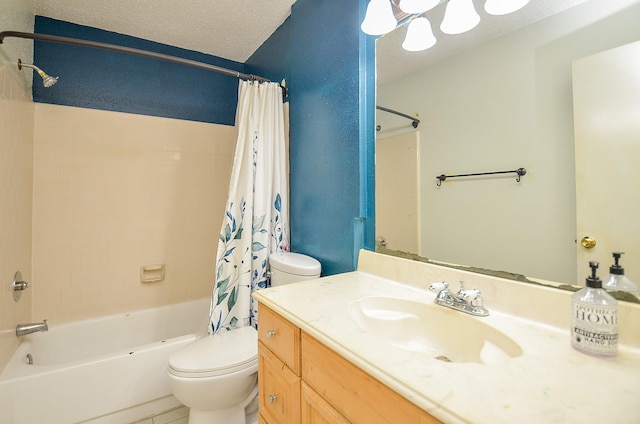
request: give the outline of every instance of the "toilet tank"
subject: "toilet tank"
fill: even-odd
[[[269,261],[271,273],[271,286],[277,286],[320,277],[321,267],[320,262],[313,258],[302,254],[287,252],[277,252],[269,255]]]

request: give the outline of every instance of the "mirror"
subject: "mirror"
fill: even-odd
[[[378,67],[377,105],[399,111],[422,120],[417,129],[412,128],[410,120],[377,110],[376,174],[384,149],[381,142],[401,147],[406,156],[399,169],[416,168],[407,178],[417,183],[417,188],[399,180],[386,185],[376,181],[376,237],[387,241],[386,249],[380,245],[378,250],[457,266],[514,279],[574,289],[589,274],[588,263],[577,263],[576,194],[572,78],[572,63],[576,60],[640,40],[640,1],[573,1],[570,8],[529,23],[504,35],[489,34],[483,44],[474,39],[473,32],[448,37],[438,31],[441,11],[433,10],[432,24],[438,43],[434,48],[421,52],[402,52],[403,26],[377,41]],[[435,176],[513,170],[524,167],[527,172],[517,183],[515,173],[446,179],[439,187]],[[613,260],[611,251],[600,251],[596,248],[590,258],[600,262],[599,276],[605,279]],[[626,254],[621,261],[629,278],[640,284],[640,274],[636,276],[640,259]],[[418,200],[409,211],[400,206],[404,201],[389,197],[401,191],[413,193]],[[407,244],[397,244],[394,238],[401,225],[410,228],[416,237]],[[397,212],[387,231],[379,220],[383,208]],[[403,61],[399,55],[405,55],[414,69],[399,77]],[[483,13],[481,1],[476,1],[476,10],[493,26],[499,21]],[[637,195],[619,196],[618,208],[633,207],[624,203]],[[385,60],[385,53],[395,48],[393,60]],[[637,301],[635,297],[621,293],[618,298]],[[443,50],[449,42],[454,43],[448,56]],[[392,144],[406,137],[402,144]],[[433,53],[434,59],[423,59]]]

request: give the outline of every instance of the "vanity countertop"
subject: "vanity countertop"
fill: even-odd
[[[445,423],[640,423],[640,347],[635,336],[625,336],[624,332],[640,333],[640,305],[626,304],[619,313],[621,342],[616,358],[596,358],[571,349],[569,338],[570,293],[554,289],[543,297],[537,293],[550,289],[512,282],[501,282],[494,278],[445,269],[429,264],[422,264],[362,251],[357,271],[257,291],[254,297],[398,393]],[[432,304],[436,296],[425,288],[444,275],[455,281],[464,276],[467,288],[482,288],[485,305],[491,312],[490,316],[475,318],[498,329],[518,343],[524,354],[499,365],[472,363],[448,363],[414,352],[392,346],[381,338],[362,331],[350,314],[348,306],[353,301],[371,296],[387,296]],[[499,296],[493,293],[523,289],[507,308],[492,307],[492,300],[498,301]],[[541,316],[541,320],[531,319],[530,315]],[[451,334],[451,337],[464,337],[464,334]]]

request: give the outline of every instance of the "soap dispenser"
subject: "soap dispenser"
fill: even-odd
[[[608,279],[603,286],[606,289],[623,291],[628,292],[636,296],[639,296],[638,286],[624,275],[624,268],[619,265],[619,260],[623,252],[615,252],[613,255],[615,264],[610,267],[610,274]]]
[[[602,281],[596,276],[596,271],[599,266],[598,262],[589,262],[591,269],[591,275],[586,280],[586,286],[575,293],[571,296],[572,312],[571,344],[575,349],[591,355],[608,357],[617,355],[618,330],[617,301],[602,288]]]

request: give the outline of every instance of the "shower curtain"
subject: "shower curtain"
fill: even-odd
[[[240,81],[239,85],[236,123],[238,134],[225,213],[219,236],[216,263],[216,274],[211,303],[209,333],[214,334],[220,331],[251,325],[257,328],[257,308],[251,295],[254,291],[267,287],[267,262],[270,252],[289,250],[288,196],[286,173],[284,114],[282,90],[279,84]]]

